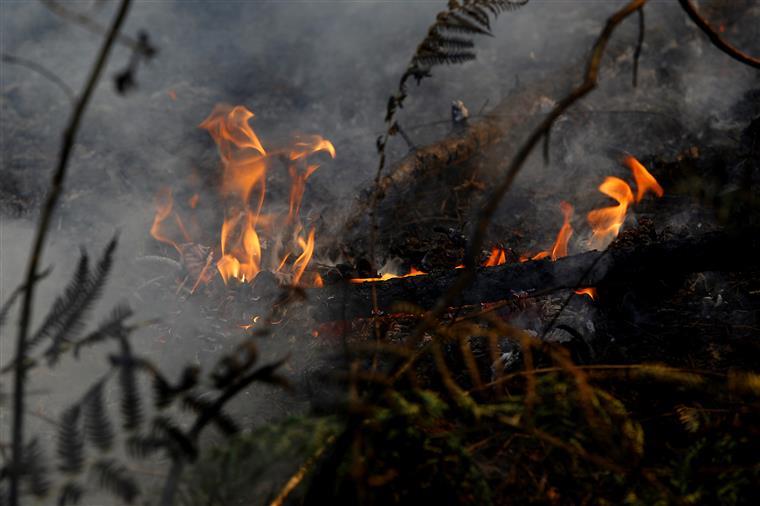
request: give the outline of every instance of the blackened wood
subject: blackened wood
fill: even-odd
[[[616,241],[606,252],[592,251],[552,261],[546,260],[479,268],[471,285],[463,291],[453,306],[471,305],[505,300],[517,292],[539,293],[579,287],[639,285],[645,280],[655,280],[693,272],[746,270],[760,267],[760,230],[737,233],[710,232],[695,236],[668,238],[656,237],[641,241]],[[409,302],[425,309],[431,308],[461,272],[452,270],[444,273],[393,279],[381,282],[354,284],[346,282],[318,289],[307,289],[308,303],[313,317],[321,321],[353,319],[372,315],[372,289],[376,289],[378,310],[386,313],[392,311],[394,303]]]

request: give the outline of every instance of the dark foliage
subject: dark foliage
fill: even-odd
[[[64,472],[73,474],[81,471],[84,463],[84,439],[81,425],[81,405],[75,404],[63,412],[60,418],[58,434],[58,445],[57,454],[60,462],[59,469]]]
[[[63,485],[59,493],[58,500],[58,506],[66,506],[75,505],[79,503],[85,492],[83,486],[76,482],[70,481]]]
[[[101,488],[108,491],[121,499],[131,505],[139,495],[139,490],[136,481],[124,466],[112,459],[104,459],[94,463],[92,467],[93,472],[97,478],[98,483]]]
[[[26,445],[24,455],[23,476],[29,488],[30,493],[36,497],[43,497],[47,495],[50,489],[50,482],[47,469],[45,463],[46,461],[38,439],[34,438]]]
[[[122,304],[115,307],[108,318],[102,322],[98,328],[88,334],[77,342],[74,347],[74,355],[78,358],[81,348],[94,345],[110,338],[120,339],[126,336],[130,329],[126,327],[124,321],[133,315],[133,311],[127,306]]]
[[[213,420],[214,425],[223,433],[228,436],[232,436],[240,431],[240,429],[232,417],[220,409],[214,413]],[[199,396],[188,394],[183,399],[183,404],[186,408],[199,414],[213,409],[213,402]]]
[[[108,416],[104,400],[104,386],[105,382],[101,381],[94,386],[86,395],[83,401],[85,435],[95,447],[102,451],[107,451],[112,447],[114,440],[114,430],[110,419]]]

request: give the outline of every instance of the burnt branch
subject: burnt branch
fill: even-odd
[[[23,364],[26,357],[26,348],[28,332],[32,317],[32,305],[38,269],[53,212],[62,193],[70,157],[87,106],[103,71],[111,51],[116,41],[130,6],[130,0],[122,0],[100,49],[83,91],[75,105],[68,123],[64,131],[57,165],[52,177],[50,189],[42,209],[25,276],[25,286],[18,331],[16,350],[16,364]],[[24,443],[23,417],[24,409],[25,367],[16,367],[14,381],[14,410],[12,424],[13,443],[12,456],[13,462],[9,495],[10,506],[18,506],[19,502],[20,463],[24,461],[23,455]]]
[[[472,282],[453,299],[447,308],[502,301],[511,298],[513,293],[522,291],[534,294],[546,294],[554,291],[593,286],[626,286],[636,281],[711,270],[740,270],[752,267],[754,261],[760,253],[760,242],[750,230],[743,234],[711,233],[683,238],[661,239],[640,244],[613,244],[608,250],[587,252],[552,261],[548,259],[489,267],[480,267],[475,271]],[[411,302],[423,309],[433,309],[459,275],[459,269],[440,274],[391,279],[383,282],[331,286],[309,290],[309,305],[314,317],[320,320],[337,320],[373,316],[372,292],[376,292],[378,309],[389,314],[402,302]],[[725,251],[737,252],[728,262]]]
[[[712,28],[706,19],[702,17],[689,0],[679,0],[679,4],[689,17],[708,37],[713,45],[736,60],[757,69],[760,69],[760,59],[747,54],[730,44],[717,32]]]

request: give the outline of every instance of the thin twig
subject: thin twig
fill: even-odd
[[[23,460],[23,434],[25,369],[24,365],[26,353],[27,337],[32,316],[32,305],[38,266],[42,257],[44,245],[52,216],[63,189],[69,160],[85,110],[98,82],[128,11],[131,0],[122,0],[101,47],[96,61],[87,80],[83,91],[75,106],[63,135],[61,148],[56,169],[52,177],[50,189],[42,209],[25,277],[25,289],[21,310],[16,349],[16,363],[21,365],[15,368],[13,430],[13,460],[9,500],[10,506],[19,506],[20,464]]]
[[[638,83],[638,77],[639,61],[643,46],[645,31],[645,22],[644,9],[643,7],[638,10],[639,30],[638,39],[633,58],[633,76],[632,81],[633,87],[637,87]]]
[[[702,17],[689,0],[679,0],[679,4],[690,18],[708,37],[713,45],[736,60],[757,69],[760,69],[760,59],[749,55],[736,48],[730,44],[717,32],[710,26],[707,20]]]
[[[74,91],[59,77],[54,73],[45,67],[33,61],[26,59],[17,57],[9,54],[4,53],[0,56],[3,62],[20,66],[31,70],[46,78],[64,92],[69,100],[73,103],[75,99]]]

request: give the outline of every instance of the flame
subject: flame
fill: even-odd
[[[597,294],[597,292],[596,288],[591,287],[587,287],[579,289],[578,289],[573,292],[579,295],[586,295],[592,299],[592,300],[596,300]]]
[[[313,254],[314,248],[314,231],[313,229],[308,233],[308,238],[305,242],[300,236],[298,239],[298,243],[302,250],[301,255],[293,262],[293,284],[298,284]]]
[[[554,260],[567,256],[568,252],[568,243],[573,234],[573,229],[570,223],[574,210],[570,204],[564,201],[560,201],[560,208],[563,214],[563,224],[559,231],[556,239],[551,251],[551,259]]]
[[[426,275],[427,273],[417,269],[412,266],[407,274],[403,274],[383,273],[380,277],[368,278],[355,278],[348,280],[352,283],[361,283],[372,282],[385,281],[390,279],[411,277],[423,275]]]
[[[664,193],[663,189],[656,180],[638,160],[632,156],[627,156],[624,161],[624,162],[632,172],[637,188],[636,203],[640,202],[648,190],[654,193],[659,197],[663,197]]]
[[[195,209],[199,201],[200,197],[198,193],[196,193],[188,199],[188,204],[191,209]]]
[[[259,195],[257,208],[259,212],[263,204],[265,191],[266,161],[266,152],[257,136],[247,122],[254,117],[254,113],[239,105],[234,107],[224,104],[218,104],[210,115],[198,126],[207,130],[217,145],[224,169],[221,186],[222,194],[238,196],[243,203],[247,205],[251,194],[254,188],[258,187]]]
[[[506,263],[506,252],[503,248],[493,247],[490,255],[486,262],[483,265],[487,267],[491,267],[501,265]]]
[[[625,219],[628,207],[634,202],[632,190],[626,182],[619,178],[610,176],[605,179],[598,189],[618,202],[618,205],[594,210],[588,213],[587,219],[592,229],[593,234],[589,244],[593,248],[600,249],[604,247],[616,237]]]
[[[179,247],[176,241],[170,238],[168,234],[164,229],[164,221],[172,214],[173,206],[173,197],[171,189],[167,187],[162,187],[157,193],[154,200],[156,210],[150,232],[151,236],[157,240],[163,242],[172,246],[179,251]],[[174,213],[176,223],[183,232],[184,228],[178,215]]]

